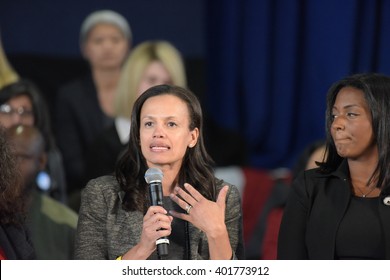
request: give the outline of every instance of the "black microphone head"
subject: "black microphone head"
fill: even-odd
[[[163,173],[160,169],[156,168],[150,168],[145,172],[145,176],[144,176],[147,183],[149,184],[156,181],[161,182],[163,178]]]

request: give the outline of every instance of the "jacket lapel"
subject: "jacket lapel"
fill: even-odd
[[[322,175],[328,178],[326,185],[321,187],[316,188],[317,193],[314,202],[310,217],[310,226],[308,226],[308,236],[310,236],[307,241],[310,249],[309,256],[310,259],[334,259],[335,251],[336,236],[339,225],[349,204],[351,193],[348,180],[348,166],[345,160],[336,171],[328,175]]]

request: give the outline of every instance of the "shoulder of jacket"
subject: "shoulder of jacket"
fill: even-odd
[[[89,181],[86,186],[85,189],[86,192],[92,192],[96,191],[97,192],[112,193],[116,193],[120,192],[120,187],[118,182],[115,177],[116,176],[110,175],[103,175],[105,176],[98,177]]]

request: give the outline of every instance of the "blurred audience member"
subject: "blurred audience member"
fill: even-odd
[[[17,166],[8,142],[6,136],[4,128],[0,126],[0,260],[35,259],[35,253],[29,233],[25,225],[26,206],[27,204],[26,198],[17,168]]]
[[[115,122],[97,138],[90,148],[87,158],[86,171],[86,180],[109,174],[113,172],[115,168],[115,164],[121,153],[127,146],[129,140],[130,126],[130,116],[133,105],[138,96],[150,87],[161,84],[171,84],[183,87],[187,87],[185,69],[181,55],[177,49],[167,41],[147,41],[135,47],[129,56],[124,65],[118,87],[118,91],[115,98]]]
[[[277,259],[277,253],[278,235],[283,212],[288,196],[292,179],[305,170],[314,168],[318,165],[316,164],[324,161],[325,149],[325,140],[318,140],[308,145],[301,153],[292,169],[291,174],[288,174],[286,169],[276,169],[272,174],[275,183],[273,185],[268,198],[264,204],[259,217],[248,244],[246,244],[246,253],[248,259]]]
[[[83,181],[85,154],[88,147],[102,130],[113,123],[113,102],[122,66],[130,47],[132,37],[129,25],[123,16],[113,11],[107,10],[101,10],[89,14],[82,24],[80,32],[80,45],[83,56],[89,64],[90,72],[87,76],[71,82],[59,89],[57,99],[56,122],[56,134],[58,143],[63,155],[69,191],[69,203],[74,209],[73,200],[79,201],[79,191],[83,186]],[[71,195],[72,190],[77,192]]]
[[[48,162],[46,167],[41,174],[44,177],[49,179],[48,184],[38,186],[54,198],[66,204],[66,190],[65,173],[61,154],[56,145],[51,126],[50,118],[45,100],[39,90],[33,82],[26,80],[19,80],[0,89],[0,124],[7,128],[19,124],[36,126],[43,134],[45,141],[45,151],[48,156]]]
[[[18,165],[26,196],[29,198],[27,224],[31,232],[37,258],[45,260],[50,259],[73,259],[73,253],[74,241],[78,217],[76,213],[65,205],[38,191],[36,184],[37,177],[40,171],[44,169],[47,162],[47,156],[45,152],[45,145],[43,136],[35,126],[29,126],[18,125],[10,127],[7,131],[7,135],[12,146]]]
[[[298,176],[300,172],[318,167],[318,163],[320,163],[324,161],[326,154],[326,144],[325,140],[318,140],[313,142],[308,145],[307,146],[300,155],[295,164],[293,167],[292,172],[293,179],[294,179]]]

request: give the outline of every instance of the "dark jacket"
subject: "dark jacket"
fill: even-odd
[[[348,180],[349,176],[349,168],[346,160],[344,160],[338,169],[327,175],[318,173],[318,169],[308,170],[301,174],[293,183],[289,198],[283,216],[279,234],[278,247],[278,259],[319,259],[330,260],[335,258],[335,251],[336,237],[339,225],[345,214],[352,196]],[[390,205],[386,205],[383,201],[386,195],[382,193],[378,201],[378,211],[385,239],[385,258],[390,260]]]
[[[80,189],[84,186],[85,182],[83,181],[85,161],[85,154],[90,144],[101,132],[113,122],[113,119],[105,115],[100,106],[98,100],[97,93],[91,74],[83,79],[72,82],[60,88],[57,99],[56,110],[56,125],[55,127],[57,143],[62,153],[66,174],[68,186],[68,191]]]
[[[113,174],[117,160],[119,159],[120,155],[124,153],[127,147],[127,144],[122,144],[119,137],[115,124],[112,124],[109,128],[105,129],[93,142],[90,147],[87,153],[86,158],[85,181],[106,175]]]
[[[36,259],[35,253],[29,233],[26,228],[27,227],[22,226],[10,225],[0,225],[0,246],[4,252],[7,259],[10,260],[27,260]]]
[[[82,193],[82,201],[80,210],[76,238],[75,259],[115,259],[117,256],[122,255],[138,243],[142,230],[144,213],[137,211],[130,212],[123,210],[121,202],[121,191],[118,183],[114,176],[104,176],[90,181]],[[225,221],[229,235],[230,241],[235,257],[240,259],[244,258],[242,231],[242,218],[240,196],[238,189],[231,184],[226,199],[226,206]],[[190,259],[209,259],[209,254],[208,245],[206,235],[189,223]],[[219,192],[224,184],[221,180],[217,187]]]

